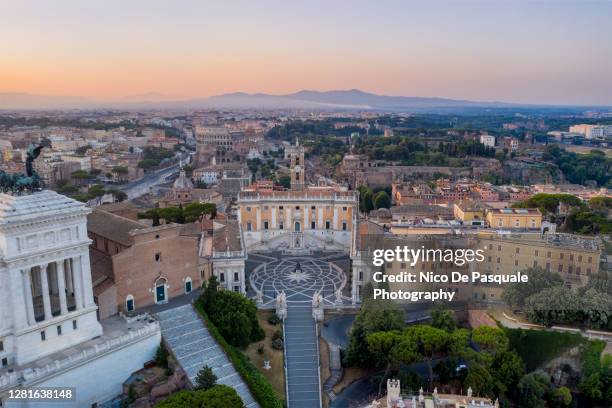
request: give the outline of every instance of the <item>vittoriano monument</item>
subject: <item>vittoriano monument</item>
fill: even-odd
[[[27,150],[26,167],[26,173],[28,174],[16,173],[10,174],[0,170],[0,192],[18,194],[41,190],[41,179],[33,168],[33,162],[40,154],[44,147],[51,147],[51,142],[47,139],[43,138],[38,144],[30,144]]]

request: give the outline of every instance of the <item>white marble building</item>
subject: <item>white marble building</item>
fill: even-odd
[[[91,211],[84,204],[51,191],[44,191],[17,196],[0,193],[0,396],[1,406],[28,406],[6,401],[9,389],[54,386],[76,387],[78,400],[61,406],[88,406],[110,399],[121,392],[121,384],[132,372],[141,368],[144,362],[151,359],[161,338],[158,323],[148,319],[130,323],[117,316],[105,323],[97,320],[97,308],[93,296],[87,233],[87,214]],[[94,372],[98,375],[106,375],[104,387],[87,377],[86,372]]]

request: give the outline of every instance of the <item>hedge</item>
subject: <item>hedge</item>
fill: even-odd
[[[238,349],[227,342],[220,333],[216,326],[210,320],[201,303],[198,300],[195,304],[196,309],[204,320],[212,337],[215,339],[224,350],[238,372],[246,383],[254,398],[258,402],[262,408],[284,408],[284,401],[279,398],[268,381],[266,379],[243,353]]]

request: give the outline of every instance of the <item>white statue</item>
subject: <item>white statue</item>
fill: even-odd
[[[341,304],[342,302],[342,293],[340,289],[339,289],[335,291],[335,300],[337,304]]]
[[[276,313],[279,318],[280,319],[284,321],[285,318],[287,314],[287,306],[286,295],[284,291],[278,293],[276,299]]]

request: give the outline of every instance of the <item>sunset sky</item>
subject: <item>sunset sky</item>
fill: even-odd
[[[612,2],[606,1],[422,1],[304,1],[66,0],[1,0],[0,5],[0,92],[20,92],[36,94],[81,96],[94,99],[115,100],[153,93],[172,99],[201,97],[230,92],[290,93],[303,89],[329,90],[357,88],[371,92],[390,95],[425,96],[532,103],[612,105]]]

